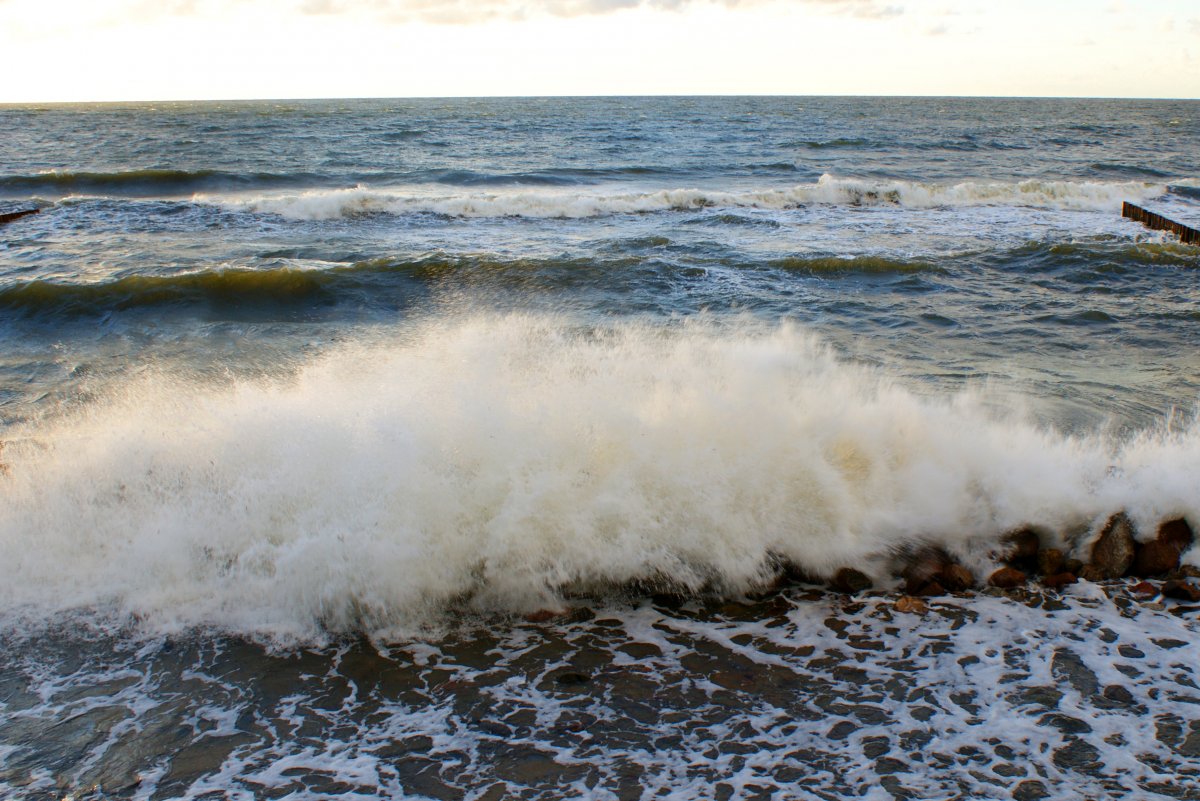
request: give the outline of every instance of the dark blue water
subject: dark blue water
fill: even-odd
[[[443,798],[1006,798],[1197,797],[1194,618],[1087,581],[1051,594],[967,594],[921,618],[900,615],[886,593],[846,602],[789,585],[763,597],[785,567],[818,579],[853,565],[888,589],[907,554],[936,545],[982,578],[995,569],[1002,535],[1032,524],[1047,544],[1084,558],[1105,519],[1124,510],[1145,539],[1167,518],[1199,525],[1200,251],[1120,217],[1123,200],[1200,227],[1200,102],[1174,101],[806,98],[605,98],[0,106],[0,211],[40,210],[0,228],[0,793],[29,798],[398,797]]]

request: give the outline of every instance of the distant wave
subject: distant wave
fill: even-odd
[[[70,610],[135,619],[154,630],[207,625],[234,632],[304,638],[351,630],[373,633],[429,620],[450,609],[523,612],[555,606],[568,596],[636,585],[737,593],[765,585],[785,563],[822,576],[848,564],[884,576],[894,555],[923,542],[943,546],[982,574],[1002,533],[1029,523],[1043,527],[1048,542],[1068,543],[1123,508],[1145,529],[1167,516],[1200,521],[1200,427],[1115,440],[1099,433],[1063,436],[969,393],[935,400],[906,390],[867,368],[844,362],[801,329],[698,320],[671,326],[618,322],[595,328],[552,315],[511,315],[433,321],[385,344],[352,346],[311,364],[289,380],[247,380],[219,388],[158,374],[72,416],[8,431],[0,484],[0,613],[45,618]]]
[[[806,141],[802,143],[804,147],[815,150],[836,149],[856,149],[865,148],[873,144],[868,140],[861,138],[837,138],[829,140],[814,140]]]
[[[1123,200],[1144,201],[1164,194],[1166,184],[1143,182],[1084,182],[1029,180],[1018,182],[976,181],[933,183],[842,178],[824,175],[814,184],[756,190],[665,189],[630,192],[576,191],[572,190],[534,191],[520,190],[439,195],[413,193],[409,190],[361,185],[351,188],[307,191],[295,194],[275,193],[236,198],[209,196],[196,199],[237,209],[301,219],[333,219],[368,214],[434,214],[456,217],[584,218],[611,215],[717,208],[791,209],[814,204],[924,208],[983,206],[1010,206],[1070,210],[1118,211]]]
[[[42,279],[0,285],[0,309],[33,318],[50,319],[82,318],[151,307],[185,307],[206,306],[251,310],[258,308],[269,314],[282,308],[300,313],[309,308],[357,299],[368,305],[394,295],[415,284],[442,279],[469,271],[497,280],[539,274],[544,281],[549,271],[558,270],[566,274],[583,274],[589,270],[624,269],[636,261],[631,258],[600,260],[586,258],[542,260],[485,258],[436,254],[416,259],[378,259],[322,268],[305,268],[287,265],[264,268],[233,268],[166,275],[132,275],[94,283],[74,283]]]
[[[261,311],[268,317],[282,310],[302,315],[308,309],[346,303],[367,306],[393,302],[416,285],[465,280],[494,287],[515,287],[534,279],[543,288],[639,269],[648,267],[644,249],[668,246],[670,239],[654,237],[623,241],[607,255],[549,258],[517,258],[436,252],[413,258],[384,258],[315,267],[285,263],[262,267],[229,268],[164,275],[130,275],[92,283],[37,279],[0,284],[0,308],[19,318],[71,320],[155,307],[205,307]],[[860,274],[942,273],[963,260],[997,262],[1009,270],[1056,271],[1081,269],[1112,274],[1154,266],[1200,268],[1200,253],[1193,247],[1170,242],[1103,240],[1070,242],[1031,242],[1012,249],[949,255],[933,260],[881,254],[848,256],[825,253],[802,253],[771,259],[724,259],[708,267],[729,270],[777,270],[833,277]],[[677,264],[656,259],[651,266],[658,275],[673,269],[685,274],[696,266],[684,256]],[[721,224],[743,225],[741,220]]]
[[[234,173],[214,170],[143,169],[113,172],[53,171],[24,175],[0,176],[0,194],[27,193],[48,193],[58,195],[78,193],[146,196],[187,194],[200,191],[210,191],[297,186],[310,186],[319,180],[318,176],[308,174]]]
[[[563,187],[591,184],[623,177],[641,177],[672,172],[663,168],[636,165],[627,167],[557,168],[507,173],[494,173],[463,169],[427,169],[405,172],[317,173],[305,172],[287,173],[255,172],[243,173],[209,169],[188,170],[172,169],[145,169],[110,172],[53,170],[31,174],[0,176],[0,195],[43,193],[54,195],[81,194],[146,197],[211,192],[262,190],[287,188],[316,189],[343,186],[348,182],[426,184],[462,187],[520,187],[524,186]],[[795,170],[792,164],[769,166],[779,169]]]
[[[937,271],[935,266],[923,261],[910,261],[877,256],[838,257],[834,256],[793,256],[767,262],[770,268],[811,272],[815,274],[830,273],[899,273]]]

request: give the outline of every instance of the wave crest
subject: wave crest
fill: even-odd
[[[634,192],[598,191],[514,191],[442,195],[414,194],[402,188],[374,188],[366,185],[332,190],[315,190],[294,194],[267,194],[243,198],[197,197],[237,209],[301,219],[332,219],[370,214],[435,214],[453,217],[579,218],[713,208],[792,209],[814,204],[865,206],[895,206],[918,209],[981,206],[1014,206],[1069,210],[1118,211],[1124,200],[1144,201],[1164,194],[1167,185],[1142,182],[1083,182],[1030,180],[1019,182],[969,181],[951,184],[842,178],[824,175],[815,183],[783,188],[728,191],[695,188],[661,189]]]

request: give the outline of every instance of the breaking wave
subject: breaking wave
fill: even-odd
[[[1119,211],[1124,200],[1143,201],[1160,196],[1168,189],[1163,183],[1042,181],[1002,182],[972,181],[950,184],[841,178],[825,175],[815,183],[783,188],[728,191],[692,188],[647,190],[637,192],[557,190],[519,190],[440,195],[367,185],[329,190],[314,190],[291,194],[267,194],[237,198],[210,196],[196,199],[239,209],[301,219],[330,219],[371,214],[434,214],[455,217],[577,218],[713,208],[791,209],[816,204],[918,208],[945,208],[994,205],[1069,210]]]
[[[414,328],[386,343],[351,347],[311,364],[291,378],[204,386],[163,374],[107,392],[106,399],[75,414],[7,431],[0,490],[0,606],[6,617],[45,620],[71,611],[140,621],[157,631],[197,626],[281,638],[314,638],[330,631],[386,632],[424,624],[451,610],[522,612],[554,606],[567,596],[632,585],[736,593],[767,583],[783,561],[820,576],[848,564],[883,574],[886,559],[915,543],[936,543],[979,568],[1001,533],[1030,522],[1061,541],[1121,508],[1145,525],[1171,515],[1199,520],[1200,425],[1117,441],[1101,434],[1073,438],[1033,425],[1017,411],[1000,415],[981,393],[926,399],[865,368],[846,363],[799,328],[706,320],[667,326],[627,323],[588,328],[566,317],[515,315],[442,320]]]

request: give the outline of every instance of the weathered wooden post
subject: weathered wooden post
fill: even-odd
[[[0,224],[8,223],[23,217],[39,213],[40,210],[35,208],[8,213],[0,214]]]
[[[1200,245],[1200,231],[1173,221],[1128,202],[1124,202],[1122,210],[1123,217],[1139,222],[1153,230],[1164,230],[1176,234],[1184,244],[1195,244]]]

